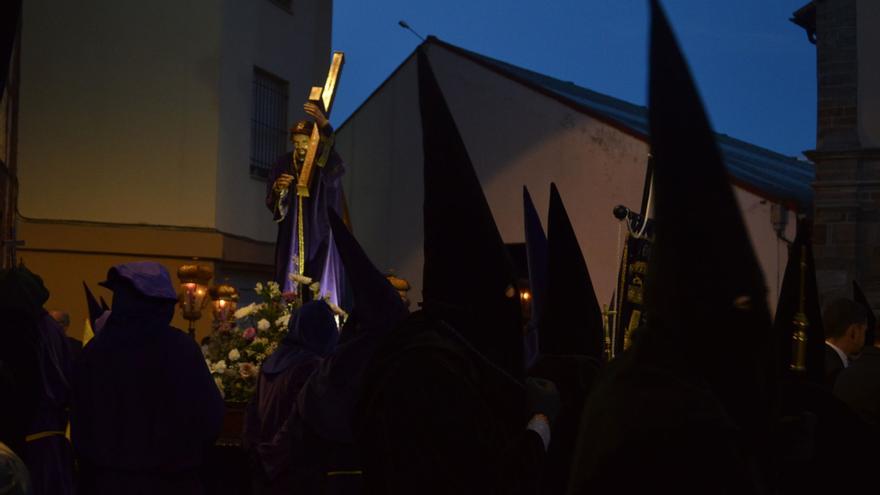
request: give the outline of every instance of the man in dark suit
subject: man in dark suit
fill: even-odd
[[[825,356],[825,385],[832,390],[839,374],[850,365],[850,357],[860,352],[864,344],[865,333],[867,328],[867,309],[859,303],[849,299],[836,299],[827,304],[822,315],[826,337]]]
[[[876,429],[880,428],[880,335],[875,333],[875,339],[863,348],[858,358],[852,362],[851,366],[840,372],[833,390],[834,394]]]

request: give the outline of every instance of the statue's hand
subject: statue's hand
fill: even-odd
[[[325,129],[329,125],[329,121],[327,117],[321,108],[315,103],[308,101],[303,106],[305,113],[314,118],[316,123],[321,130]]]
[[[286,174],[281,174],[275,181],[273,185],[273,190],[279,193],[284,190],[289,188],[291,183],[294,179],[292,175]]]

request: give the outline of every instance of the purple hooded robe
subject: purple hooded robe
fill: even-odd
[[[304,484],[314,477],[309,471],[310,461],[303,462],[301,454],[304,446],[301,438],[295,438],[302,432],[296,401],[298,394],[320,363],[334,348],[338,337],[338,333],[333,313],[324,301],[313,301],[302,306],[291,319],[289,331],[275,352],[262,364],[256,394],[248,406],[244,434],[244,446],[257,466],[257,471],[254,481],[255,494],[293,493],[304,490]]]
[[[79,459],[82,485],[88,493],[100,494],[139,493],[188,494],[202,493],[199,471],[208,448],[212,445],[220,430],[224,408],[221,396],[211,377],[199,347],[187,334],[170,326],[175,306],[175,294],[166,270],[156,263],[143,262],[121,265],[111,268],[106,285],[114,291],[113,311],[100,335],[90,341],[84,349],[74,375],[74,408],[72,414],[72,436]]]
[[[40,278],[22,266],[0,272],[0,309],[4,314],[4,334],[0,342],[0,359],[9,370],[17,383],[12,385],[17,397],[7,397],[13,404],[0,403],[3,410],[2,420],[5,424],[0,429],[4,431],[11,426],[14,431],[13,438],[6,439],[24,460],[30,471],[34,495],[55,494],[63,495],[74,493],[72,452],[68,441],[64,435],[68,420],[68,409],[70,402],[70,354],[62,329],[42,307],[50,295]]]

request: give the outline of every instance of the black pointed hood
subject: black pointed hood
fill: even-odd
[[[108,311],[111,309],[109,304],[107,303],[103,297],[104,296],[99,296],[99,300],[102,311]]]
[[[358,332],[362,332],[366,329],[380,329],[386,332],[409,314],[399,294],[384,275],[372,263],[360,245],[338,215],[333,211],[327,211],[333,235],[333,239],[345,269],[346,276],[352,291],[354,303],[351,316],[358,321]]]
[[[104,311],[85,281],[82,282],[88,309],[88,318],[92,329],[94,329],[96,320],[102,315]]]
[[[862,305],[866,308],[868,317],[867,324],[867,328],[865,336],[865,346],[873,346],[875,339],[876,326],[877,322],[876,317],[871,305],[867,299],[859,284],[854,279],[853,284],[853,292],[854,300]]]
[[[298,405],[305,421],[324,438],[335,442],[350,443],[353,438],[351,427],[354,418],[355,404],[360,393],[365,371],[384,337],[396,327],[409,313],[399,295],[388,280],[377,270],[357,241],[336,213],[330,209],[328,215],[333,239],[345,269],[345,273],[353,294],[354,305],[350,317],[343,327],[336,347],[310,378],[298,398]]]
[[[551,184],[548,226],[548,300],[540,335],[540,349],[543,354],[572,354],[589,356],[601,360],[604,352],[604,336],[601,309],[596,296],[588,269],[576,236],[556,185]]]
[[[820,384],[824,383],[824,332],[812,251],[811,219],[807,218],[798,219],[795,241],[789,246],[789,253],[775,314],[774,331],[776,335],[777,365],[783,374],[791,366],[793,350],[792,335],[795,330],[794,320],[796,313],[800,311],[801,288],[803,283],[804,295],[804,312],[809,323],[807,332],[806,375],[808,380]],[[801,275],[801,261],[805,261],[803,281]]]
[[[519,380],[524,378],[523,343],[520,302],[516,292],[515,273],[462,139],[422,46],[418,51],[419,102],[421,111],[424,163],[424,259],[423,288],[424,308],[430,317],[445,320],[489,360]]]
[[[527,188],[523,186],[524,225],[529,281],[531,292],[531,320],[530,325],[536,329],[540,328],[541,320],[547,304],[548,276],[548,250],[547,239],[538,214]]]
[[[681,372],[695,374],[707,383],[735,421],[758,441],[769,423],[773,392],[772,335],[763,274],[754,252],[710,125],[687,65],[659,3],[652,0],[649,93],[649,120],[651,152],[654,160],[654,214],[656,233],[645,287],[649,341],[656,347],[663,347],[668,366],[681,366]]]

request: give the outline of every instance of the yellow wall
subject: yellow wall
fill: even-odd
[[[210,227],[214,226],[215,205],[214,196],[218,142],[217,129],[219,100],[217,86],[220,26],[219,0],[164,1],[131,3],[108,0],[93,0],[87,3],[46,0],[30,0],[23,5],[20,135],[19,144],[19,210],[24,217]]]
[[[51,294],[46,308],[68,311],[71,316],[71,335],[80,339],[87,310],[82,283],[86,282],[97,296],[102,294],[109,304],[112,300],[110,292],[96,284],[104,279],[109,268],[116,264],[135,261],[157,261],[167,268],[176,288],[179,281],[176,275],[177,268],[183,264],[192,263],[192,256],[198,256],[198,263],[210,266],[216,272],[211,284],[222,283],[224,274],[247,273],[263,281],[269,279],[273,260],[273,245],[266,243],[259,243],[230,237],[208,229],[196,230],[70,222],[36,222],[20,221],[18,225],[19,238],[26,242],[25,247],[19,250],[18,257],[33,271],[42,277]],[[210,332],[210,311],[207,307],[201,320],[197,322],[197,334],[199,339]],[[177,311],[173,325],[185,330],[188,324]]]

